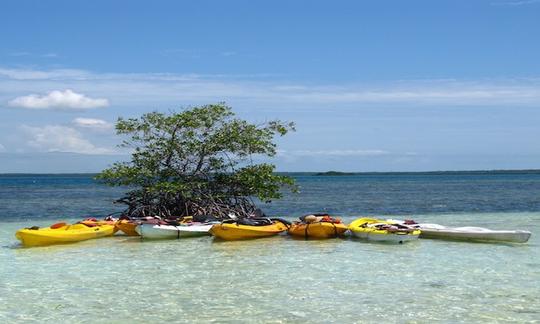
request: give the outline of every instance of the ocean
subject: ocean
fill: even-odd
[[[104,216],[123,209],[112,202],[125,192],[126,188],[111,188],[98,183],[89,175],[0,175],[0,323],[56,321],[74,323],[220,322],[295,322],[327,323],[378,322],[423,323],[442,322],[537,322],[540,318],[540,172],[444,173],[365,174],[341,176],[317,176],[305,173],[291,174],[301,187],[298,194],[285,193],[284,199],[261,206],[268,215],[292,220],[303,214],[322,211],[341,216],[346,223],[360,216],[412,218],[418,221],[460,226],[481,226],[496,229],[525,229],[534,233],[527,244],[470,243],[425,239],[401,245],[377,244],[352,239],[298,240],[285,236],[238,242],[218,242],[209,237],[168,241],[142,241],[137,238],[118,236],[68,245],[22,249],[13,235],[17,229],[34,225],[45,226],[54,222]]]

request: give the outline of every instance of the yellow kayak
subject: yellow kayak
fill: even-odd
[[[93,226],[89,226],[84,224],[75,224],[71,225],[63,223],[59,223],[46,228],[39,228],[35,227],[22,229],[17,231],[15,237],[21,241],[22,245],[26,247],[43,246],[48,245],[70,243],[108,236],[112,236],[115,231],[115,225],[105,224]]]
[[[402,243],[409,241],[418,239],[421,231],[404,225],[389,221],[371,218],[361,218],[354,221],[349,225],[349,229],[352,235],[356,237],[376,241],[382,241]]]
[[[287,225],[279,221],[273,221],[267,225],[244,225],[236,222],[232,223],[222,223],[213,225],[209,232],[216,237],[225,240],[234,240],[251,239],[276,235],[287,230]]]
[[[292,224],[288,231],[290,235],[308,238],[316,238],[320,239],[337,237],[343,235],[348,229],[347,225],[343,224],[340,219],[332,217],[326,214],[324,215],[326,216],[318,217],[314,215],[307,215],[300,218],[303,222],[296,222]]]

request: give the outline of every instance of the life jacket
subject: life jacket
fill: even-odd
[[[51,229],[55,229],[60,228],[66,225],[66,223],[64,222],[59,222],[61,223],[56,223],[50,226]]]
[[[83,220],[85,221],[81,221],[80,223],[88,227],[95,227],[99,225],[96,222],[92,221]]]
[[[404,226],[397,224],[382,224],[378,226],[375,227],[380,230],[385,230],[389,233],[399,233],[397,232],[406,233],[410,233],[414,231],[414,229]]]
[[[94,227],[98,226],[98,220],[95,218],[87,218],[82,221],[78,222],[88,227]]]

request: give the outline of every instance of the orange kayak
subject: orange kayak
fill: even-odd
[[[320,239],[337,237],[342,235],[346,232],[348,228],[345,224],[341,223],[323,222],[317,222],[313,223],[293,223],[287,232],[291,235],[307,238],[318,238]]]
[[[116,228],[124,233],[129,236],[139,236],[135,229],[136,228],[138,224],[132,221],[126,220],[120,220],[115,223]]]

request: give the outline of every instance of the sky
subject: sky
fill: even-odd
[[[540,0],[318,1],[282,0],[264,1],[113,1],[2,0],[0,6],[0,173],[97,172],[118,160],[125,160],[130,156],[116,146],[120,141],[113,130],[117,117],[136,117],[146,112],[180,110],[191,106],[225,101],[241,117],[257,123],[277,119],[296,122],[297,131],[278,140],[279,152],[272,161],[279,171],[404,171],[522,169],[540,169]]]

